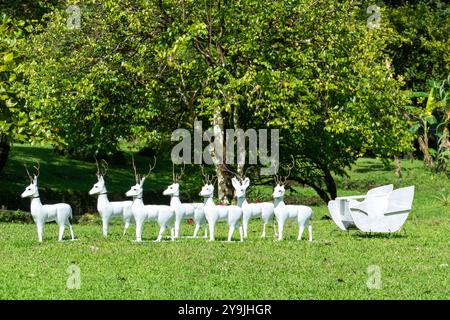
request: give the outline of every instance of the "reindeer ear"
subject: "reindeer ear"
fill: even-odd
[[[243,185],[245,188],[248,188],[250,183],[250,180],[247,176],[244,180]]]
[[[140,186],[142,187],[146,178],[147,177],[143,177],[140,182]]]
[[[231,179],[233,187],[236,189],[240,187],[240,184],[238,180],[234,177]]]

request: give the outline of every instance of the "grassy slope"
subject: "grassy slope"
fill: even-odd
[[[141,245],[132,243],[132,234],[124,238],[120,237],[122,226],[117,222],[112,225],[110,239],[102,239],[100,226],[94,223],[73,226],[79,241],[56,243],[57,230],[54,224],[46,225],[44,244],[37,244],[35,225],[0,223],[0,298],[123,298],[127,299],[142,298],[167,299],[221,298],[266,299],[289,298],[297,299],[354,298],[358,299],[387,298],[449,299],[450,229],[450,212],[448,204],[435,198],[440,194],[449,195],[450,183],[446,177],[430,175],[418,161],[403,161],[403,179],[396,179],[391,170],[386,170],[374,159],[361,159],[349,173],[350,178],[337,178],[339,195],[359,193],[374,185],[393,182],[397,187],[415,184],[417,189],[413,210],[404,231],[390,237],[364,235],[357,232],[345,233],[338,231],[331,221],[321,219],[328,209],[317,201],[313,201],[315,214],[313,225],[315,242],[295,242],[296,228],[292,223],[287,226],[288,239],[279,243],[270,238],[263,240],[259,238],[261,227],[259,221],[252,221],[249,240],[243,243],[209,243],[202,239],[182,239],[174,243],[166,242],[156,244],[151,242],[156,233],[156,225],[147,224],[144,233],[147,241]],[[58,189],[63,181],[66,188],[89,189],[92,183],[92,164],[54,157],[50,150],[15,146],[6,171],[6,179],[14,180],[14,174],[23,177],[22,162],[39,158],[42,163],[41,182]],[[123,190],[122,181],[134,182],[129,170],[112,167],[110,175],[110,190]],[[73,263],[81,268],[81,290],[67,290],[66,283],[68,276],[67,269]],[[366,283],[368,279],[367,267],[375,264],[381,268],[381,289],[368,289]],[[170,170],[154,175],[147,187],[151,188],[169,180]],[[309,188],[296,188],[297,192],[306,200],[316,196]],[[187,173],[192,187],[197,187],[198,174]],[[221,223],[217,235],[220,241],[226,236],[226,227]],[[191,234],[193,227],[183,223],[184,234]],[[16,182],[15,187],[21,193],[24,180]],[[261,194],[267,195],[271,188],[262,188]],[[145,168],[145,158],[140,158],[141,164]],[[0,188],[5,188],[3,174]]]
[[[65,157],[57,156],[50,147],[45,147],[33,148],[27,145],[14,145],[10,154],[7,165],[0,175],[1,180],[8,182],[8,188],[20,194],[29,182],[23,164],[26,163],[31,173],[33,173],[33,166],[37,160],[40,162],[40,175],[39,182],[40,186],[52,189],[79,190],[87,192],[96,181],[95,173],[96,171],[95,161],[89,162],[76,160]],[[125,193],[124,186],[125,184],[125,189],[135,183],[131,163],[127,166],[120,166],[110,165],[107,177],[107,183],[108,191]],[[156,168],[146,184],[149,189],[156,188],[160,185],[165,184],[169,182],[171,169],[166,161],[159,161]],[[153,163],[153,159],[144,157],[136,156],[135,163],[141,173],[146,173],[149,161]],[[5,188],[4,184],[0,188]]]
[[[347,178],[337,177],[338,195],[348,195],[364,193],[371,187],[386,184],[393,183],[396,188],[415,184],[416,190],[413,217],[441,217],[446,210],[448,216],[449,208],[444,206],[443,202],[438,199],[440,194],[450,198],[450,179],[440,175],[433,175],[428,171],[424,169],[421,161],[402,161],[403,177],[399,179],[395,177],[393,169],[387,169],[382,166],[381,162],[373,159],[360,159],[350,172]],[[22,163],[26,163],[31,167],[35,161],[40,160],[41,166],[40,187],[58,190],[73,190],[87,193],[95,181],[95,166],[93,162],[85,162],[56,156],[49,147],[33,148],[22,145],[15,145],[12,150],[10,158],[4,170],[0,175],[0,192],[7,189],[13,191],[19,196],[28,182]],[[125,165],[111,165],[107,177],[107,187],[109,192],[118,194],[125,199],[124,194],[134,182],[131,164]],[[171,164],[166,160],[159,159],[154,171],[145,183],[145,190],[157,190],[160,194],[171,181]],[[182,198],[192,198],[196,201],[202,201],[197,195],[202,183],[198,166],[187,166],[182,183]],[[314,207],[316,220],[327,214],[327,209],[312,189],[296,187],[294,191],[288,192],[288,200],[294,198]],[[249,190],[249,197],[270,201],[271,186],[260,186],[256,188],[251,186]],[[148,163],[153,161],[152,158],[136,156],[136,164],[141,172],[145,173]],[[91,200],[95,207],[95,197]],[[153,199],[144,199],[149,203]],[[26,206],[29,200],[23,200]]]

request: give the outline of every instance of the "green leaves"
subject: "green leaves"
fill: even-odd
[[[9,63],[13,61],[14,55],[12,52],[10,52],[3,55],[3,61],[5,64]]]
[[[28,139],[29,135],[27,130],[28,126],[28,114],[21,109],[21,105],[18,101],[18,93],[15,86],[18,81],[18,76],[16,72],[18,61],[18,56],[16,53],[17,42],[22,36],[21,28],[25,25],[24,21],[18,21],[10,18],[3,14],[0,21],[0,140],[4,143],[9,143],[11,140],[16,141],[24,141]]]
[[[428,115],[430,116],[426,116],[423,120],[429,124],[429,125],[433,125],[437,123],[437,122],[436,118],[432,115]]]
[[[0,72],[8,72],[8,81],[17,83],[16,72],[23,81],[18,87],[22,104],[33,119],[33,128],[38,127],[56,147],[76,154],[89,155],[95,152],[110,154],[117,152],[120,140],[149,141],[166,136],[177,127],[190,127],[195,119],[209,122],[219,113],[223,118],[225,128],[278,128],[284,130],[283,142],[284,154],[293,153],[300,164],[295,174],[320,189],[325,185],[325,176],[331,173],[343,174],[345,168],[367,151],[381,158],[389,158],[411,149],[412,134],[421,131],[416,121],[407,119],[409,93],[404,91],[405,80],[398,71],[407,69],[406,81],[412,80],[414,67],[400,65],[392,53],[396,45],[407,42],[406,34],[399,34],[385,14],[393,20],[405,18],[398,15],[401,9],[382,8],[383,18],[379,28],[367,29],[366,3],[359,1],[317,1],[312,7],[310,1],[301,0],[270,3],[253,0],[240,1],[236,3],[185,1],[103,1],[100,5],[96,0],[82,2],[82,31],[69,33],[66,26],[67,12],[62,8],[56,9],[39,25],[35,25],[32,33],[25,41],[19,40],[19,52],[11,57],[13,61],[0,63]],[[447,45],[439,32],[440,46],[423,41],[427,48],[435,48],[434,57]],[[421,118],[430,125],[436,125],[438,120],[432,112],[426,111]],[[14,73],[9,67],[17,57],[25,60]],[[401,21],[413,37],[418,35],[409,22]],[[412,98],[427,98],[431,94],[418,92]],[[426,8],[420,9],[428,15],[437,18]],[[1,58],[13,51],[4,48]],[[436,87],[431,97],[443,91]],[[439,102],[428,99],[431,108]],[[0,93],[7,100],[7,89]],[[419,58],[421,66],[429,60]]]

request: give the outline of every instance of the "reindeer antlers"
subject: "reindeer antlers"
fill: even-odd
[[[33,167],[36,171],[35,176],[38,177],[39,177],[40,173],[40,164],[38,161],[36,162],[37,166],[33,166]],[[30,182],[33,182],[33,178],[30,173],[28,169],[28,168],[24,162],[24,166],[26,170],[28,176],[30,180]]]
[[[95,155],[94,154],[95,163],[96,161],[97,172],[96,174],[98,178],[101,176],[105,177],[109,168],[107,161],[103,159],[101,160],[102,166],[104,171],[102,172],[100,169],[98,161]]]
[[[24,162],[24,166],[26,170],[28,176],[30,180],[31,183],[33,180],[32,176],[31,176],[27,167],[25,163]]]
[[[295,160],[293,156],[291,156],[292,158],[292,164],[288,165],[288,173],[286,176],[282,177],[275,175],[275,183],[281,185],[285,185],[287,181],[287,180],[291,174],[291,170],[294,168],[295,164]]]
[[[183,161],[183,168],[181,170],[179,175],[175,174],[175,165],[176,164],[172,163],[172,170],[173,178],[173,182],[178,183],[181,179],[182,175],[183,176],[185,168],[185,164]]]
[[[132,164],[134,171],[135,179],[136,183],[139,183],[139,175],[138,175],[134,160],[134,155],[132,155]]]
[[[156,165],[156,156],[154,156],[154,162],[153,167],[149,162],[149,169],[148,173],[144,176],[145,178],[148,177],[155,167]]]
[[[225,170],[234,175],[235,175],[238,180],[242,183],[244,180],[248,171],[251,167],[250,166],[242,173],[244,174],[240,174],[236,172],[235,172],[230,169],[224,164],[223,167]]]
[[[155,168],[156,164],[156,156],[154,156],[154,162],[153,167],[150,163],[149,165],[149,169],[148,173],[145,176],[141,177],[138,173],[135,164],[134,159],[134,155],[132,155],[132,163],[134,171],[136,183],[139,184],[142,178],[146,178],[150,175],[151,171]]]
[[[33,166],[33,167],[36,171],[35,176],[38,177],[39,177],[40,173],[40,164],[37,160],[37,166]]]
[[[215,183],[216,177],[214,177],[214,175],[205,174],[203,166],[203,164],[200,165],[201,169],[201,172],[203,177],[204,177],[203,181],[205,185],[207,184],[211,184],[213,185]]]

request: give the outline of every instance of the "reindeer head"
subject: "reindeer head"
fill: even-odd
[[[213,197],[214,193],[214,185],[212,184],[205,184],[202,188],[199,194],[201,196],[206,198],[211,197]]]
[[[170,185],[163,191],[163,195],[178,196],[179,194],[179,183],[174,183]]]
[[[272,195],[274,199],[284,197],[285,193],[285,189],[284,185],[277,184],[274,188],[273,194]]]
[[[231,179],[232,185],[235,191],[235,196],[238,198],[245,198],[247,188],[248,188],[250,184],[250,180],[246,175],[250,167],[248,167],[246,171],[242,174],[240,174],[231,170],[226,166],[224,166],[224,169],[230,173],[234,175],[235,176]]]
[[[204,184],[199,194],[201,196],[206,198],[209,197],[213,197],[214,193],[214,186],[216,179],[214,176],[214,175],[205,174],[203,167],[203,165],[201,165],[201,170],[203,178],[203,182]]]
[[[37,181],[38,177],[40,173],[40,166],[39,161],[35,167],[34,165],[34,170],[35,168],[36,172],[33,176],[34,177],[31,176],[26,165],[24,165],[28,176],[30,180],[30,184],[26,187],[24,191],[21,195],[21,198],[32,197],[38,197],[39,195]]]
[[[96,158],[95,158],[97,169],[96,175],[98,180],[98,182],[94,184],[90,191],[89,190],[89,195],[94,195],[102,193],[106,193],[106,190],[104,178],[106,176],[108,169],[108,165],[106,161],[102,159],[102,163],[103,171],[101,170],[98,162]]]
[[[250,179],[247,177],[243,178],[245,179],[234,177],[231,179],[232,183],[232,184],[235,190],[235,196],[238,198],[242,198],[246,196],[246,191],[250,184]]]
[[[130,188],[130,190],[126,192],[126,196],[129,197],[141,197],[143,193],[143,185],[145,181],[145,180],[150,174],[156,165],[156,157],[154,157],[154,162],[153,167],[150,163],[149,165],[149,169],[148,173],[144,176],[141,176],[137,171],[134,161],[134,157],[132,157],[132,161],[134,172],[136,183],[135,185]]]
[[[185,164],[183,162],[183,167],[180,171],[180,174],[176,174],[175,171],[175,165],[174,163],[172,164],[173,168],[172,172],[173,174],[173,183],[167,187],[167,189],[163,191],[163,195],[178,196],[179,196],[179,182],[184,173],[185,168]]]
[[[288,165],[288,172],[286,176],[281,176],[275,175],[274,180],[275,178],[276,187],[275,185],[273,193],[272,195],[274,199],[284,197],[285,193],[285,186],[293,168],[295,166],[295,162],[294,157],[292,163],[293,164]]]

